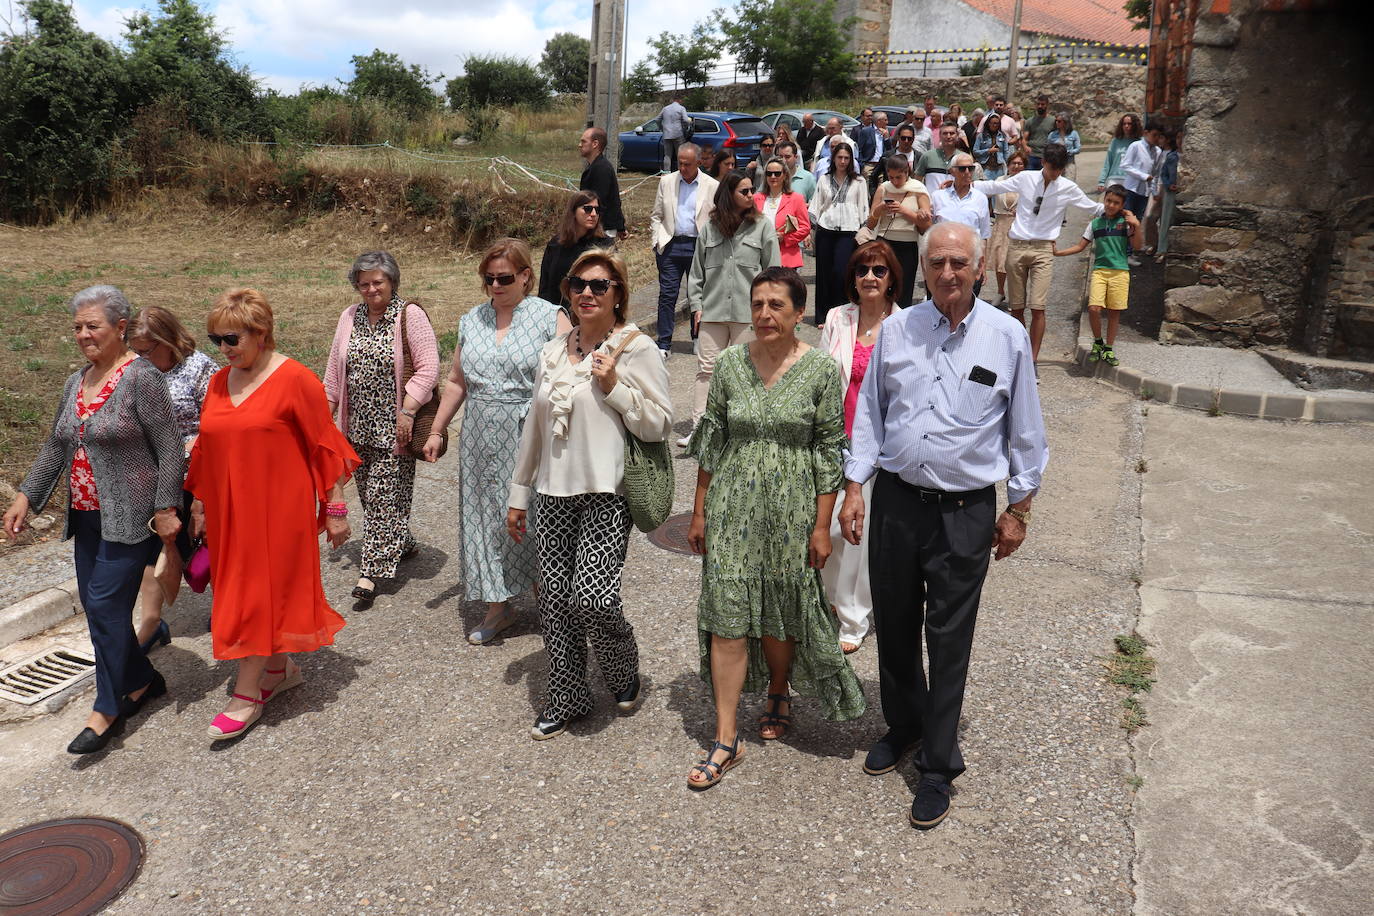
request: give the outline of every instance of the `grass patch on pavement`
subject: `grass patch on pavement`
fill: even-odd
[[[1115,636],[1114,640],[1115,654],[1103,659],[1108,679],[1112,684],[1125,688],[1129,693],[1122,701],[1121,727],[1131,734],[1148,723],[1148,717],[1139,695],[1151,691],[1156,680],[1155,675],[1156,661],[1149,655],[1147,642],[1137,634]]]

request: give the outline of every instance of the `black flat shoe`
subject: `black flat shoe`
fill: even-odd
[[[918,785],[909,817],[911,825],[919,829],[926,830],[935,827],[947,816],[950,805],[950,783],[941,777],[932,775],[923,775]]]
[[[122,717],[131,718],[139,713],[149,700],[166,695],[167,689],[165,680],[161,674],[155,671],[154,676],[141,696],[137,700],[126,697],[122,704]]]
[[[862,770],[869,775],[882,775],[892,771],[896,768],[902,756],[919,742],[910,740],[890,730],[876,741],[866,756]]]
[[[167,622],[164,620],[159,622],[159,625],[150,639],[140,645],[140,649],[145,656],[151,652],[157,645],[167,646],[171,640],[170,631]]]
[[[623,712],[633,712],[642,702],[644,693],[639,675],[637,674],[628,686],[615,694],[615,699],[618,709]]]
[[[125,718],[121,715],[114,720],[103,733],[98,734],[91,727],[86,727],[67,747],[68,753],[79,755],[94,753],[104,749],[111,739],[123,731]]]
[[[351,593],[353,598],[370,603],[374,600],[376,592],[375,587],[370,589],[360,586],[355,586]]]

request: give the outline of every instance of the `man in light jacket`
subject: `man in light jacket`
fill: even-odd
[[[682,143],[690,139],[691,127],[691,119],[678,98],[674,97],[661,111],[659,117],[664,152],[663,171],[672,171],[677,161],[677,153]]]
[[[658,325],[658,344],[664,361],[668,357],[675,325],[676,306],[683,278],[691,266],[697,238],[709,217],[718,182],[698,169],[699,149],[694,143],[686,142],[677,151],[678,170],[660,177],[650,221],[651,233],[659,274]]]

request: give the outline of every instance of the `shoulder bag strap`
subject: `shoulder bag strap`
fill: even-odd
[[[641,335],[640,331],[636,329],[628,332],[617,347],[611,354],[611,359],[616,360],[626,348],[629,343],[637,337]]]

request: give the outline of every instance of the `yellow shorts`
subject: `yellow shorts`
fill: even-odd
[[[1089,299],[1089,308],[1105,308],[1111,310],[1126,310],[1128,306],[1130,271],[1126,269],[1095,269],[1091,272]]]

